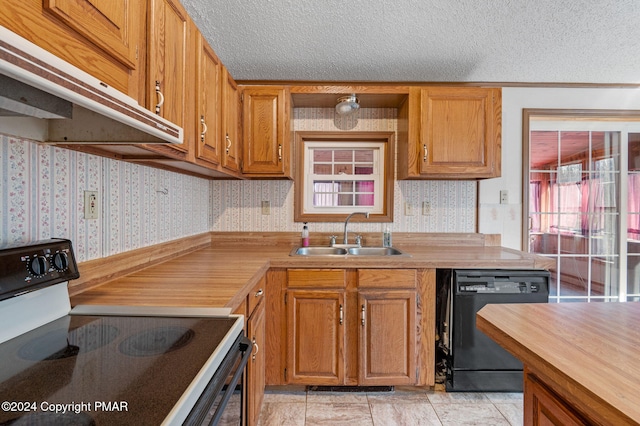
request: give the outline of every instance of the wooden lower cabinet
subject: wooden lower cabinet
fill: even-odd
[[[265,363],[266,359],[265,354],[265,303],[259,303],[252,312],[247,322],[247,335],[253,344],[253,351],[252,356],[247,365],[247,421],[247,425],[257,425],[264,396],[265,384]],[[250,293],[249,297],[253,297]]]
[[[524,426],[570,426],[589,425],[590,423],[582,419],[580,415],[569,405],[545,385],[534,375],[525,369],[524,380]]]
[[[358,381],[359,385],[408,385],[415,384],[416,378],[416,290],[394,290],[388,291],[372,290],[358,292],[358,305],[361,310],[359,341],[360,364]]]
[[[433,362],[432,356],[424,355],[418,348],[417,341],[423,328],[418,326],[418,309],[417,270],[410,269],[392,270],[355,270],[289,270],[284,299],[286,314],[285,324],[287,347],[284,383],[306,385],[376,385],[380,386],[401,385],[433,384],[433,380],[423,377],[418,381],[417,372],[417,361]],[[423,348],[430,344],[423,342]]]
[[[286,375],[289,383],[294,384],[339,385],[344,382],[344,318],[345,294],[344,290],[328,291],[291,290],[287,294],[287,316],[288,334],[287,342],[288,354]]]

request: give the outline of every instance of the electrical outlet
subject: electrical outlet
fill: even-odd
[[[422,206],[422,215],[427,216],[428,216],[431,214],[431,210],[430,203],[429,201],[423,201]]]
[[[84,219],[98,219],[99,214],[98,193],[97,191],[84,191]]]
[[[262,215],[270,215],[270,201],[266,200],[261,202],[261,211]]]
[[[506,190],[501,190],[500,193],[500,204],[508,204],[508,191]]]
[[[414,215],[414,211],[413,206],[409,201],[405,202],[405,216],[412,216]]]

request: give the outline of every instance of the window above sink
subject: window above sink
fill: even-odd
[[[295,220],[307,222],[332,222],[344,220],[346,216],[355,211],[369,212],[371,220],[378,222],[389,222],[393,220],[394,133],[388,132],[297,132],[296,137],[297,167],[296,171]]]

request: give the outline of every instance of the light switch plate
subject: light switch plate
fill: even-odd
[[[405,216],[413,216],[414,214],[414,210],[413,206],[409,201],[405,202]]]
[[[508,204],[508,191],[506,190],[501,190],[500,193],[500,204]]]
[[[84,191],[84,219],[98,219],[99,215],[98,191]]]

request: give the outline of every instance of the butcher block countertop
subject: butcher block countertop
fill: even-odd
[[[512,304],[485,305],[477,314],[477,327],[522,361],[525,367],[578,412],[595,424],[617,425],[640,424],[640,302],[621,303]]]
[[[123,305],[228,307],[234,309],[240,305],[248,293],[260,280],[269,268],[447,268],[548,269],[554,264],[548,259],[502,247],[479,245],[477,234],[435,234],[428,238],[406,237],[398,236],[396,247],[411,255],[410,257],[357,257],[353,256],[307,257],[289,255],[299,240],[299,236],[290,236],[284,239],[237,233],[230,237],[213,234],[210,243],[199,238],[200,247],[196,250],[177,256],[167,256],[168,260],[148,266],[82,291],[74,290],[74,282],[70,282],[71,304],[114,304]],[[81,280],[84,271],[91,275],[108,268],[109,262],[98,260],[79,265]],[[132,258],[147,259],[141,255],[119,255],[118,262],[124,262]],[[145,248],[145,256],[152,257],[156,253]],[[377,242],[372,238],[368,242],[365,236],[365,245],[373,245]]]

